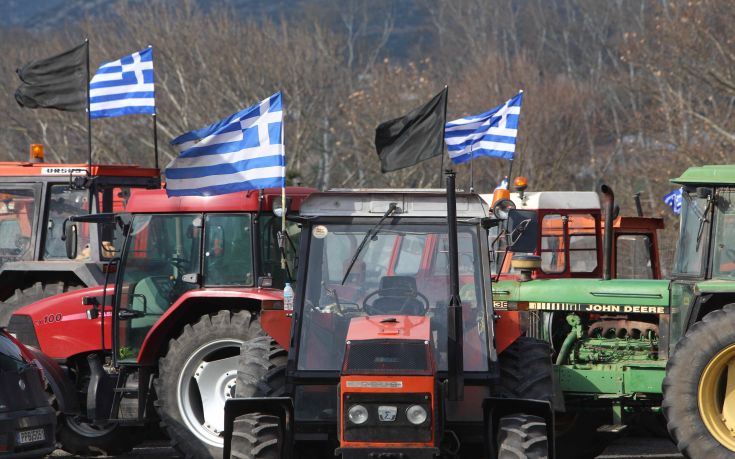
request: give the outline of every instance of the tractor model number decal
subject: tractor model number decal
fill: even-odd
[[[77,168],[59,167],[41,167],[41,175],[87,175],[86,169]]]
[[[44,316],[38,320],[36,321],[37,325],[41,325],[58,322],[62,322],[63,316],[61,313],[55,313],[53,314],[49,314]]]
[[[588,304],[560,303],[545,302],[529,302],[528,307],[529,310],[563,311],[578,312],[624,313],[641,314],[665,314],[668,308],[661,306],[624,305]]]

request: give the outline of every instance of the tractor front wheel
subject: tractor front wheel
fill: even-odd
[[[687,458],[732,458],[735,454],[735,437],[732,433],[735,429],[735,304],[730,304],[721,309],[709,313],[699,322],[695,323],[678,343],[666,367],[666,374],[663,384],[663,411],[666,418],[668,431],[676,442],[679,449]]]
[[[163,426],[171,439],[172,444],[184,457],[209,458],[222,457],[224,421],[224,404],[227,399],[234,397],[240,347],[246,341],[264,333],[256,318],[247,311],[236,311],[222,310],[214,314],[203,316],[193,324],[185,326],[178,337],[170,340],[167,354],[159,360],[159,374],[155,382],[157,398],[156,406]]]
[[[548,459],[549,453],[546,421],[540,417],[519,413],[500,418],[497,437],[498,453],[498,459]]]
[[[281,459],[282,431],[279,417],[257,413],[248,413],[235,418],[233,426],[231,453],[231,459]]]

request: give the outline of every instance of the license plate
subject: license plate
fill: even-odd
[[[32,443],[45,440],[45,430],[42,428],[35,429],[17,432],[17,443],[22,445],[23,444]]]

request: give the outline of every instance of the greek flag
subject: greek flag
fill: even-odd
[[[181,153],[165,170],[167,195],[172,196],[208,196],[246,190],[285,186],[285,163],[282,122],[282,95],[278,92],[256,105],[247,108],[223,120],[201,129],[184,134],[170,142]]]
[[[477,156],[485,156],[498,157],[513,160],[523,92],[521,90],[517,95],[505,103],[479,115],[465,117],[447,123],[445,127],[445,140],[450,158],[454,164],[466,162]]]
[[[507,175],[498,185],[495,189],[495,190],[502,189],[508,190],[509,188],[509,183]]]
[[[664,196],[663,201],[669,206],[670,206],[674,214],[678,215],[681,213],[682,201],[683,198],[682,193],[682,188],[677,189],[672,191]]]
[[[90,81],[90,118],[97,118],[112,117],[131,114],[155,114],[154,78],[152,54],[152,48],[149,48],[101,65]]]

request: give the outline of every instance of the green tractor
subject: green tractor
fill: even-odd
[[[671,182],[683,186],[681,224],[671,281],[611,279],[613,234],[609,226],[604,232],[604,263],[602,279],[543,279],[530,275],[563,254],[542,240],[535,254],[514,254],[513,264],[522,274],[515,280],[501,280],[493,286],[495,300],[512,311],[520,311],[522,334],[547,340],[552,345],[557,387],[557,447],[563,449],[569,444],[569,452],[558,451],[560,457],[592,457],[604,447],[607,434],[623,432],[630,425],[643,426],[656,431],[661,412],[665,416],[667,429],[684,455],[693,458],[735,458],[735,204],[735,165],[693,167]],[[614,198],[608,187],[604,187],[605,225],[613,224]]]

